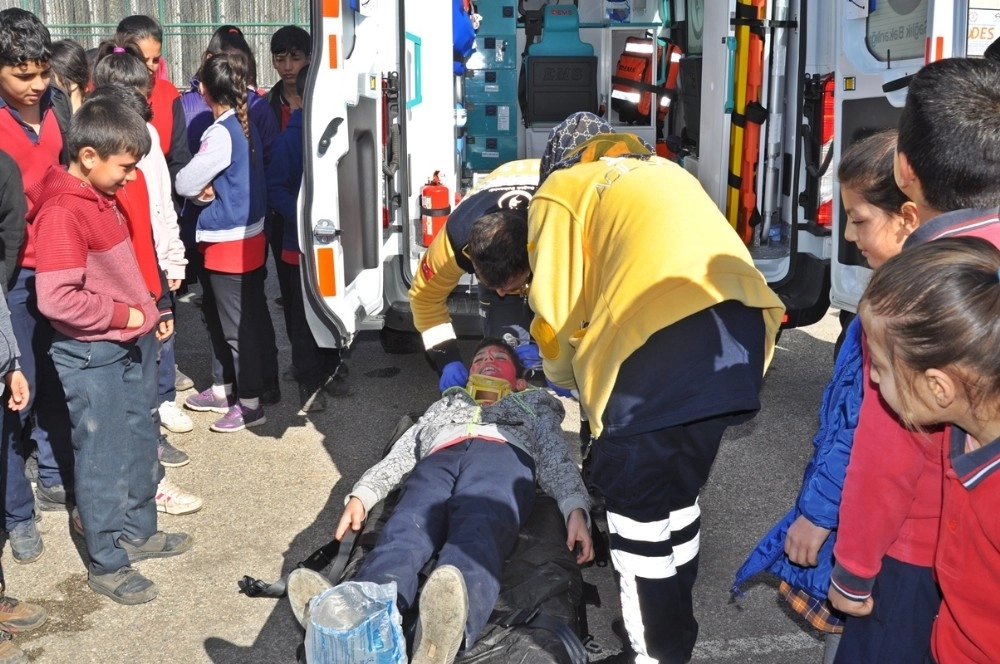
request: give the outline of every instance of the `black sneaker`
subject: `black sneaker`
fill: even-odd
[[[262,405],[273,405],[278,404],[281,400],[281,392],[279,384],[275,381],[272,385],[265,386],[259,398],[259,403]]]
[[[151,601],[157,596],[158,592],[156,585],[133,568],[127,565],[112,573],[101,575],[89,574],[88,584],[92,590],[109,597],[119,603],[126,605],[135,605]]]
[[[304,383],[299,383],[298,390],[301,406],[298,412],[302,414],[325,410],[326,406],[326,396],[321,386],[315,385],[308,385]]]
[[[160,436],[158,444],[158,456],[160,464],[165,467],[180,467],[186,465],[190,462],[189,456],[184,452],[175,447],[169,442],[165,436]]]
[[[133,540],[123,537],[119,538],[118,545],[125,550],[131,563],[153,558],[169,557],[182,554],[190,549],[193,543],[193,538],[185,533],[167,533],[159,531],[143,541],[139,540]]]
[[[8,539],[15,562],[22,564],[33,563],[43,554],[44,547],[42,539],[38,532],[35,518],[31,518],[18,524],[8,532]]]

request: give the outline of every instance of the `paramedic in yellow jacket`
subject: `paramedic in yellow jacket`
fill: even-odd
[[[540,349],[546,377],[557,393],[577,395],[595,438],[590,453],[590,482],[606,501],[613,562],[619,574],[624,621],[639,662],[687,662],[691,657],[699,629],[690,599],[697,572],[700,512],[697,500],[727,427],[751,419],[760,406],[758,396],[765,368],[771,357],[784,307],[754,265],[746,248],[695,178],[677,164],[652,155],[648,146],[631,134],[618,134],[596,115],[575,114],[554,129],[541,163],[541,182],[529,207],[528,252],[532,276],[528,302],[536,314],[530,330]]]
[[[504,284],[492,285],[491,278],[495,272],[527,273],[527,257],[523,250],[526,241],[528,204],[537,186],[539,159],[512,161],[497,168],[479,183],[456,207],[421,259],[409,293],[410,304],[415,326],[422,336],[425,348],[441,375],[439,387],[442,391],[450,387],[467,385],[468,372],[460,354],[447,303],[448,298],[463,276],[476,273],[479,280],[479,297],[484,336],[502,339],[514,347],[522,363],[529,371],[541,369],[537,346],[530,341],[528,330],[533,317],[520,286],[506,290]]]

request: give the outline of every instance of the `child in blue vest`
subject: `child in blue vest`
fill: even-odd
[[[174,186],[180,195],[205,206],[198,218],[195,238],[204,260],[199,277],[204,289],[204,311],[213,351],[213,386],[186,399],[185,407],[197,411],[221,413],[223,417],[210,426],[214,432],[228,433],[263,424],[267,421],[260,400],[263,389],[264,334],[259,321],[267,315],[264,287],[265,236],[264,223],[266,205],[262,145],[259,135],[248,119],[247,82],[247,60],[241,53],[226,53],[213,56],[203,64],[200,89],[216,121],[203,133],[200,150],[178,175]]]

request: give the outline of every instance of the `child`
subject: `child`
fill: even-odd
[[[260,321],[267,314],[264,290],[264,246],[265,187],[260,138],[248,119],[246,59],[238,52],[213,56],[202,67],[201,89],[216,122],[202,136],[202,146],[189,165],[177,175],[177,193],[206,205],[198,217],[196,235],[203,258],[200,279],[204,289],[203,309],[213,348],[213,386],[185,400],[185,406],[191,410],[224,413],[223,417],[210,426],[213,431],[227,433],[265,424],[266,420],[260,397],[264,388],[264,335]]]
[[[412,662],[452,662],[463,639],[470,648],[485,625],[498,597],[503,562],[514,547],[519,531],[533,508],[536,476],[541,488],[555,499],[567,522],[567,548],[580,547],[575,560],[581,565],[594,557],[588,521],[589,498],[578,470],[571,458],[560,426],[565,412],[559,402],[543,390],[527,387],[516,353],[501,340],[487,338],[480,344],[470,366],[468,388],[450,388],[393,446],[385,458],[363,474],[352,490],[334,536],[340,540],[349,529],[359,530],[368,512],[407,476],[399,502],[352,581],[396,582],[401,612],[414,605],[420,569],[437,553],[437,564],[421,594],[418,631]],[[323,587],[314,574],[289,578],[289,598],[300,621],[309,598]],[[435,649],[439,657],[427,659]]]
[[[266,95],[267,101],[274,113],[280,131],[285,132],[293,112],[301,108],[304,83],[300,88],[297,83],[298,74],[309,65],[311,54],[311,39],[308,32],[296,25],[288,25],[277,30],[271,37],[270,46],[273,66],[279,76],[279,80]],[[274,261],[282,305],[288,307],[290,301],[298,296],[292,292],[296,287],[292,282],[298,278],[292,274],[293,267],[282,259],[286,226],[296,217],[286,217],[275,207],[270,205],[267,219],[268,245]],[[288,316],[286,312],[286,332],[290,339],[294,333],[288,325]],[[298,139],[301,143],[301,120],[299,120]],[[301,176],[301,165],[296,169]],[[302,159],[300,147],[298,159]],[[316,396],[322,398],[318,392],[313,392]]]
[[[86,53],[82,45],[71,39],[62,39],[52,43],[51,50],[52,54],[50,63],[55,84],[59,86],[66,94],[70,102],[71,111],[75,112],[83,102],[86,93],[90,87],[90,66],[87,60]]]
[[[292,371],[298,386],[302,413],[325,409],[323,389],[337,372],[341,364],[340,350],[320,348],[316,343],[305,316],[299,265],[300,250],[297,237],[297,200],[303,172],[302,121],[301,107],[292,111],[289,123],[276,142],[272,161],[267,170],[267,193],[270,206],[281,219],[284,230],[282,238],[282,250],[273,254],[276,261],[284,264],[289,279],[283,310],[285,322],[291,345]],[[302,97],[308,72],[308,65],[298,72],[298,96]]]
[[[172,198],[172,184],[167,163],[160,149],[156,128],[147,119],[147,126],[155,143],[149,154],[141,160],[138,167],[149,193],[150,211],[157,260],[166,277],[165,302],[172,320],[172,295],[180,286],[185,276],[187,262]],[[113,42],[103,42],[99,48],[99,53],[94,68],[94,85],[122,85],[138,91],[148,98],[151,84],[148,71],[136,46],[130,41],[122,48]],[[177,433],[190,432],[194,427],[189,417],[176,407],[176,367],[174,359],[175,334],[170,334],[161,345],[157,373],[158,380],[156,406],[159,414],[158,425]],[[142,111],[143,116],[148,116],[151,111]]]
[[[4,521],[15,562],[27,563],[35,561],[43,552],[43,543],[35,525],[34,514],[36,499],[23,472],[29,430],[38,450],[37,508],[42,509],[64,509],[73,492],[73,462],[68,415],[60,381],[48,353],[52,338],[51,324],[36,308],[34,227],[28,224],[15,271],[8,275],[8,303],[12,323],[19,347],[25,350],[20,359],[21,368],[29,384],[30,397],[27,405],[16,413],[8,413],[3,422],[3,443],[8,460]],[[0,147],[13,157],[21,173],[29,213],[37,196],[36,187],[49,167],[59,164],[63,152],[63,132],[52,104],[50,59],[51,43],[49,32],[34,14],[17,8],[0,10]]]
[[[256,147],[262,148],[263,163],[266,168],[269,164],[274,143],[279,132],[277,122],[265,99],[256,89],[256,67],[254,55],[241,30],[234,25],[223,25],[216,29],[203,56],[203,64],[216,54],[242,54],[247,62],[247,97],[249,122],[254,126],[260,137]],[[214,122],[213,114],[200,92],[199,79],[202,75],[200,71],[193,79],[191,88],[182,95],[182,100],[192,152],[197,152],[205,130]],[[265,314],[258,324],[264,333],[266,348],[263,359],[264,388],[260,398],[264,405],[277,404],[281,399],[276,342],[273,324],[266,306],[261,311]],[[188,282],[194,283],[200,274],[202,257],[196,246],[195,229],[202,207],[188,201],[182,209],[181,228],[182,237],[188,250],[189,269]],[[265,219],[265,233],[268,224]]]
[[[10,641],[12,633],[31,630],[41,626],[46,621],[47,613],[43,607],[18,600],[5,594],[6,587],[2,568],[0,564],[0,662],[28,662],[27,657]],[[10,411],[15,412],[23,408],[28,402],[28,384],[23,374],[18,368],[19,349],[13,332],[5,298],[0,296],[0,371],[10,392],[6,402]],[[0,228],[16,230],[19,225],[23,232],[25,200],[19,173],[16,164],[10,156],[0,150]],[[0,459],[0,478],[6,471],[6,455]],[[0,409],[0,419],[4,415]],[[6,239],[1,232],[0,237]]]
[[[859,306],[871,358],[871,376],[883,400],[907,425],[917,430],[945,423],[944,437],[923,440],[942,456],[946,472],[941,529],[934,568],[944,598],[934,625],[932,649],[935,662],[995,662],[1000,656],[1000,633],[994,628],[1000,608],[1000,524],[996,512],[1000,490],[1000,368],[995,353],[1000,343],[1000,250],[981,238],[943,238],[905,251],[876,272]]]
[[[203,503],[201,498],[183,490],[165,477],[162,467],[179,467],[189,463],[189,455],[173,446],[159,430],[160,423],[157,394],[157,375],[161,365],[159,361],[162,344],[173,338],[173,320],[167,279],[158,260],[158,238],[163,235],[163,229],[157,227],[157,220],[151,200],[155,200],[155,188],[149,186],[158,176],[166,178],[166,165],[155,139],[155,130],[149,122],[150,109],[145,96],[138,90],[120,85],[100,85],[89,95],[89,99],[106,98],[134,111],[144,119],[151,138],[151,151],[137,164],[135,185],[121,188],[116,193],[116,200],[125,213],[134,251],[149,293],[157,298],[157,308],[160,313],[160,325],[139,339],[138,344],[142,354],[144,385],[150,397],[150,410],[158,436],[157,455],[161,467],[157,468],[158,485],[155,500],[158,511],[176,515],[189,514],[199,510]],[[136,66],[146,70],[137,59],[132,58]],[[169,192],[164,199],[169,206]],[[101,80],[103,75],[97,73],[96,80]],[[176,239],[176,226],[172,232]]]
[[[829,597],[835,608],[854,616],[876,614],[869,620],[850,620],[838,653],[838,662],[871,661],[868,650],[848,648],[847,633],[856,628],[865,632],[868,637],[852,641],[860,646],[899,647],[898,659],[918,657],[929,649],[929,633],[935,613],[936,592],[920,562],[935,558],[941,513],[942,469],[938,447],[943,444],[940,430],[916,434],[905,429],[875,392],[866,358],[865,390],[843,491]],[[996,207],[1000,194],[1000,115],[988,110],[1000,107],[1000,65],[988,60],[956,58],[934,62],[921,69],[911,81],[900,121],[895,164],[896,184],[915,203],[919,226],[904,243],[904,255],[910,248],[947,235],[974,235],[1000,246],[1000,226]],[[913,619],[902,631],[890,632],[881,628],[886,615],[909,610]],[[893,587],[908,587],[909,596],[879,596],[883,579],[894,577]],[[878,510],[872,510],[872,500],[878,500]],[[953,100],[939,105],[939,99]]]
[[[144,121],[136,113],[105,98],[84,103],[74,117],[66,139],[73,159],[67,171],[52,167],[41,182],[39,204],[32,213],[39,243],[47,249],[38,255],[38,309],[51,320],[57,334],[50,350],[65,391],[76,458],[76,499],[90,561],[88,584],[93,590],[123,604],[139,604],[156,598],[156,585],[130,566],[138,560],[182,554],[190,548],[193,540],[185,533],[167,534],[156,530],[156,435],[142,374],[142,356],[137,340],[158,325],[160,314],[145,284],[128,235],[128,227],[113,197],[120,187],[135,179],[135,166],[152,144]]]
[[[311,62],[311,38],[308,32],[299,26],[289,25],[278,29],[272,36],[270,42],[270,49],[272,56],[272,64],[280,79],[267,94],[267,100],[274,112],[280,130],[284,131],[288,125],[293,111],[302,107],[302,94],[297,85],[297,77],[300,71]]]
[[[832,567],[840,498],[862,397],[862,359],[860,322],[855,319],[847,330],[830,382],[825,390],[820,415],[820,427],[814,439],[816,449],[806,470],[795,506],[761,541],[738,572],[733,587],[735,593],[746,580],[765,569],[781,579],[780,594],[817,629],[827,633],[824,663],[832,663],[844,627],[842,614],[831,612],[826,601]],[[847,219],[845,238],[859,247],[873,269],[901,251],[903,242],[917,226],[916,207],[897,187],[892,173],[897,131],[888,129],[854,142],[843,153],[837,173]],[[909,613],[893,615],[892,619],[909,620]],[[931,559],[920,562],[929,575]],[[894,653],[884,653],[886,659]]]
[[[133,41],[139,50],[151,77],[152,88],[149,94],[149,100],[153,113],[152,123],[158,132],[161,150],[166,158],[172,181],[178,172],[192,159],[187,136],[187,128],[178,90],[171,82],[157,75],[160,66],[163,35],[161,26],[155,19],[144,15],[133,15],[121,20],[117,27],[115,42],[122,47],[126,42]]]

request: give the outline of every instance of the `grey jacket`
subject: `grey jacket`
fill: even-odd
[[[535,462],[537,480],[542,489],[556,500],[565,519],[577,507],[589,512],[589,497],[576,464],[571,458],[561,428],[564,410],[560,402],[543,390],[533,388],[510,394],[494,404],[483,407],[478,406],[463,388],[449,388],[441,399],[432,404],[421,418],[401,436],[382,460],[364,473],[347,498],[358,497],[367,513],[395,487],[399,485],[416,464],[439,446],[460,437],[478,437],[501,438],[529,454]]]

